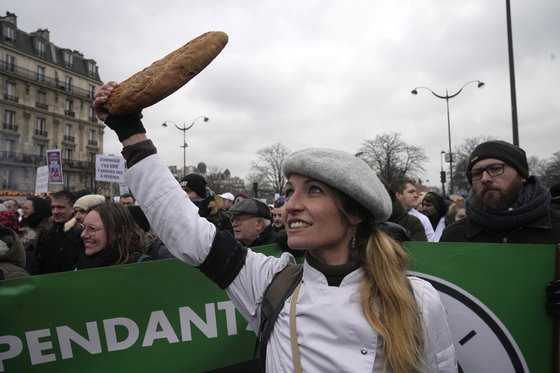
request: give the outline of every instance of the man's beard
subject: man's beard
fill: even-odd
[[[475,206],[479,209],[486,212],[502,212],[509,209],[517,199],[523,187],[523,183],[521,178],[516,178],[509,187],[502,189],[497,188],[490,184],[485,184],[481,185],[481,189],[475,192]]]

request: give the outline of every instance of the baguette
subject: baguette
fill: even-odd
[[[228,42],[228,36],[224,32],[212,31],[203,34],[140,71],[119,84],[104,106],[111,115],[122,115],[137,112],[156,103],[170,95],[184,85],[211,63],[214,58],[218,55]]]

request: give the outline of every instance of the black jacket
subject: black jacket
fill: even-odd
[[[42,274],[75,270],[79,255],[84,251],[84,244],[80,236],[82,230],[73,218],[64,223],[52,223],[47,226],[38,235],[36,246],[36,253],[39,264],[39,269]]]
[[[541,244],[555,244],[560,243],[560,210],[556,210],[549,208],[543,215],[526,225],[517,227],[513,230],[503,231],[495,230],[490,227],[482,227],[471,220],[468,216],[447,226],[442,235],[440,242],[476,242],[499,243]]]

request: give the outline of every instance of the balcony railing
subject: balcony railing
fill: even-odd
[[[35,131],[35,135],[44,137],[48,137],[48,132],[43,130],[40,130],[36,129]]]
[[[98,141],[96,140],[88,140],[88,145],[92,146],[96,146],[98,145]]]
[[[28,165],[43,165],[47,164],[46,156],[23,153],[12,152],[6,151],[0,151],[0,162],[7,162],[18,163]],[[83,170],[93,169],[95,165],[95,162],[84,161],[76,160],[71,160],[63,159],[63,168],[71,168]]]
[[[40,84],[52,88],[67,91],[65,84],[58,79],[40,74],[35,71],[30,70],[14,64],[6,63],[6,61],[0,61],[0,70],[4,71],[19,77],[38,82]],[[90,91],[71,84],[71,88],[70,90],[73,95],[92,100],[93,98]]]
[[[70,135],[64,135],[64,141],[74,142],[75,141],[75,137]]]
[[[17,103],[19,100],[18,96],[8,95],[10,94],[5,93],[4,95],[4,99],[15,102]]]
[[[65,110],[65,114],[66,116],[75,117],[75,112],[70,110]]]
[[[18,125],[10,123],[3,123],[3,129],[14,131],[18,132]]]
[[[36,102],[36,107],[40,109],[47,110],[48,110],[49,107],[48,104],[47,104]]]

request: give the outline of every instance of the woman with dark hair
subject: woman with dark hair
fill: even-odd
[[[366,163],[349,153],[328,149],[308,149],[289,154],[283,165],[283,172],[286,177],[284,215],[288,244],[292,250],[306,250],[302,279],[283,305],[266,346],[266,372],[456,372],[457,364],[446,312],[437,292],[429,283],[406,273],[408,259],[405,249],[377,226],[391,214],[391,199],[375,173]],[[235,306],[255,331],[259,331],[263,295],[276,274],[295,262],[294,256],[285,252],[278,258],[265,256],[243,246],[228,232],[218,231],[214,225],[198,215],[197,207],[188,199],[146,135],[139,113],[122,116],[110,116],[103,106],[118,83],[111,82],[101,87],[96,93],[93,105],[100,119],[116,132],[124,147],[123,154],[129,167],[125,175],[126,182],[133,190],[151,225],[172,253],[183,262],[196,267],[225,290]]]
[[[51,212],[50,199],[31,196],[25,200],[22,206],[22,218],[20,222],[19,236],[26,253],[26,270],[32,275],[39,274],[39,263],[35,251],[36,240],[40,231],[50,222]]]
[[[127,208],[117,203],[111,202],[107,202],[93,207],[86,216],[83,222],[83,230],[81,235],[85,248],[83,253],[79,257],[76,269],[84,269],[131,263],[141,261],[145,245],[145,237],[143,232],[134,221],[130,213]]]

